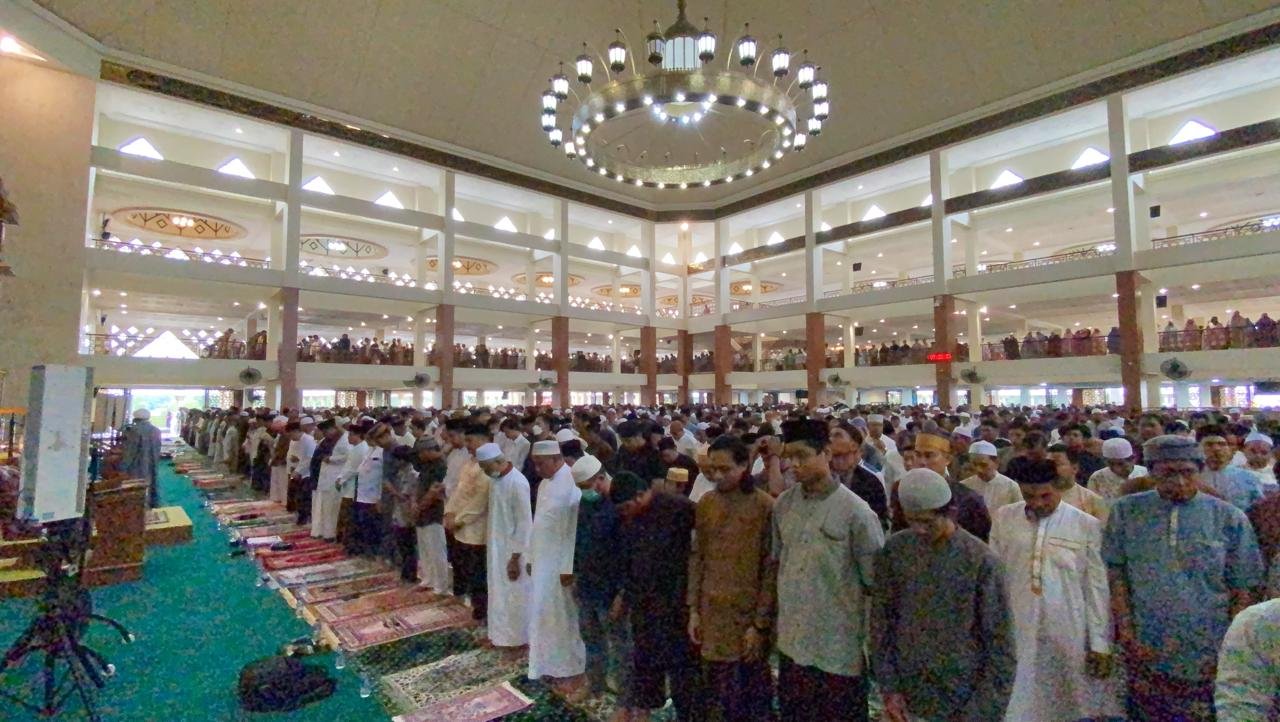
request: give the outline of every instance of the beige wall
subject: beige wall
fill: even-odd
[[[84,265],[84,238],[95,84],[88,79],[27,62],[0,57],[0,174],[20,214],[21,226],[9,229],[5,246],[7,259],[17,277],[0,279],[0,368],[7,372],[0,406],[26,406],[29,368],[40,363],[75,363]]]

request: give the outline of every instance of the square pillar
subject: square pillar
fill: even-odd
[[[945,201],[949,194],[950,183],[948,163],[942,150],[937,150],[930,153],[930,185],[932,201],[931,228],[934,281],[937,288],[945,289],[952,272],[951,251],[951,223],[946,214]]]
[[[727,377],[732,371],[732,361],[733,353],[730,326],[721,324],[714,328],[714,352],[713,356],[714,374],[714,400],[717,405],[724,405],[730,403],[731,390]]]
[[[1082,408],[1085,406],[1084,397],[1084,388],[1072,388],[1072,405],[1077,408]]]
[[[806,306],[812,311],[816,309],[818,303],[824,298],[824,250],[817,246],[814,220],[816,207],[816,200],[814,191],[805,191],[804,198],[805,283]]]
[[[435,330],[435,346],[438,353],[439,363],[439,376],[438,383],[440,391],[440,408],[444,409],[451,408],[454,402],[454,388],[453,375],[455,359],[454,358],[455,307],[451,304],[441,304],[435,308],[436,317]]]
[[[1142,409],[1142,357],[1144,349],[1144,341],[1142,325],[1139,320],[1139,300],[1138,291],[1143,279],[1137,271],[1128,270],[1116,272],[1116,288],[1118,295],[1118,322],[1120,333],[1121,378],[1126,414],[1135,419]],[[1158,404],[1158,395],[1153,401]]]
[[[934,298],[934,318],[935,336],[932,351],[939,353],[954,353],[955,323],[955,312],[956,306],[954,297],[950,295],[941,295]],[[935,384],[936,388],[935,403],[944,411],[951,411],[955,405],[955,388],[952,376],[953,361],[935,362]]]
[[[822,377],[822,371],[825,366],[825,326],[824,313],[810,311],[805,315],[806,339],[806,386],[808,394],[807,404],[808,408],[812,409],[818,406],[824,391],[824,383]]]
[[[554,403],[560,408],[568,408],[570,404],[569,383],[569,318],[564,316],[554,316],[552,320],[552,347],[553,365],[556,375],[556,381]]]
[[[278,295],[281,319],[279,340],[276,354],[279,371],[280,406],[295,408],[301,406],[301,394],[297,386],[297,338],[299,289],[295,288],[283,288]]]
[[[678,404],[691,404],[689,385],[690,387],[689,377],[692,372],[693,346],[691,334],[686,330],[678,330],[677,341],[677,370],[680,375],[680,381],[678,395]]]
[[[657,402],[657,345],[656,328],[652,326],[645,326],[640,329],[640,371],[645,377],[641,390],[641,405],[655,406]]]

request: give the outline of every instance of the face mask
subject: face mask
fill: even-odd
[[[494,471],[492,472],[486,472],[487,476],[492,479],[498,479],[502,476],[501,472]]]
[[[593,503],[598,501],[602,498],[600,492],[594,489],[587,489],[582,491],[582,501]]]

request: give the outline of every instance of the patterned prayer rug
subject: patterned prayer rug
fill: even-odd
[[[326,548],[304,551],[281,553],[275,556],[270,556],[259,559],[265,571],[277,571],[312,566],[320,563],[338,561],[346,558],[346,553],[344,549],[333,544]]]
[[[420,589],[414,585],[408,585],[372,592],[348,599],[334,600],[317,605],[314,610],[320,620],[327,623],[334,623],[345,619],[377,613],[383,611],[430,603],[445,603],[450,597],[437,595],[429,591]]]
[[[219,516],[232,516],[244,513],[267,512],[286,512],[284,505],[268,500],[250,500],[246,501],[226,502],[215,502],[210,505],[211,512]]]
[[[242,540],[266,536],[278,536],[286,539],[295,538],[297,534],[309,535],[310,531],[309,527],[299,525],[295,522],[289,523],[274,524],[263,526],[239,528],[236,535]]]
[[[364,616],[333,625],[332,629],[344,649],[353,651],[407,637],[448,628],[473,624],[472,609],[460,603],[421,605]]]
[[[381,572],[371,575],[335,582],[305,586],[296,590],[295,595],[303,603],[312,605],[364,594],[392,587],[400,583],[399,574],[395,572]]]
[[[310,566],[283,570],[273,573],[276,582],[282,586],[290,587],[302,585],[310,585],[352,578],[386,570],[386,565],[368,559],[356,558],[329,562]]]
[[[411,713],[393,718],[393,722],[489,722],[531,707],[532,701],[505,681],[479,689],[465,695],[426,706]]]
[[[477,641],[481,633],[481,628],[472,626],[448,629],[407,638],[364,649],[353,654],[352,658],[359,669],[373,677],[378,677],[436,661],[477,647]]]
[[[256,527],[289,523],[297,524],[297,515],[293,513],[285,513],[283,514],[272,514],[252,515],[252,518],[239,519],[235,519],[228,521],[224,521],[224,525],[234,528],[241,528]]]
[[[492,649],[474,649],[433,662],[384,676],[382,680],[385,693],[397,710],[417,710],[455,700],[514,678],[528,665],[524,656],[510,657]]]
[[[273,543],[283,543],[288,545],[289,549],[276,550],[267,545],[246,543],[247,545],[257,547],[254,551],[254,556],[259,559],[269,558],[300,554],[304,552],[316,552],[324,550],[342,550],[341,546],[311,537],[307,534],[301,532],[287,539],[279,536],[275,537],[278,541]]]

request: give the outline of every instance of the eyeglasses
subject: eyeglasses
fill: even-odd
[[[1195,477],[1199,472],[1199,467],[1186,467],[1182,468],[1169,468],[1153,469],[1151,475],[1158,480],[1167,480],[1171,481],[1179,479],[1190,479]]]

